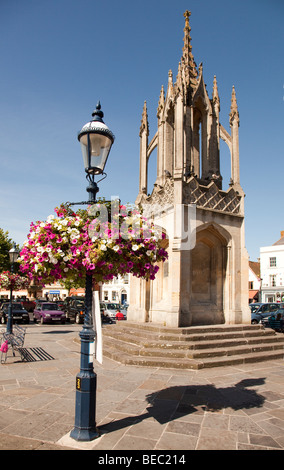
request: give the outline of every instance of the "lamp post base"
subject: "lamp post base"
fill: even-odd
[[[96,375],[93,370],[85,371],[80,370],[76,377],[76,398],[75,421],[74,429],[70,432],[70,437],[78,441],[89,441],[99,437],[99,433],[96,427],[96,421],[95,417],[96,409]]]
[[[97,377],[93,367],[93,352],[94,342],[96,334],[92,326],[92,275],[87,273],[86,277],[85,300],[85,306],[84,325],[83,329],[79,334],[81,342],[81,358],[80,371],[76,377],[76,396],[75,419],[74,429],[70,432],[70,437],[78,441],[90,441],[100,436],[96,427],[96,389]]]
[[[95,428],[94,430],[86,429],[80,429],[75,427],[70,433],[70,437],[77,441],[84,442],[88,442],[96,439],[101,436],[100,435],[99,433]]]

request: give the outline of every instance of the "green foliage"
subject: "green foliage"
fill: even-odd
[[[13,242],[9,235],[8,231],[4,232],[4,230],[0,228],[0,272],[2,272],[10,269],[9,251],[13,246]]]

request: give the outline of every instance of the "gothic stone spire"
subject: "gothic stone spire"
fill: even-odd
[[[232,125],[235,120],[238,124],[239,126],[239,114],[237,104],[235,89],[234,85],[232,91],[231,103],[231,107],[229,116],[230,118],[230,125]]]
[[[149,135],[149,129],[148,118],[147,107],[146,100],[144,103],[142,115],[140,130],[140,134],[139,132],[140,138],[145,131],[147,136]]]
[[[216,75],[214,75],[213,86],[213,95],[212,93],[213,104],[217,106],[218,111],[220,111],[220,101],[219,97],[217,84]]]
[[[197,78],[198,72],[197,74],[196,64],[192,53],[191,38],[190,34],[191,28],[189,24],[189,18],[192,13],[187,10],[184,14],[185,20],[184,36],[184,40],[183,55],[181,60],[182,66],[184,70],[185,84],[186,88],[190,87],[193,88],[197,85]]]

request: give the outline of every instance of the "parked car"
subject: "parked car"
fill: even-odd
[[[26,300],[21,300],[21,303],[24,308],[25,309],[29,312],[33,312],[34,309],[36,305],[36,302],[31,300],[25,299]]]
[[[29,322],[29,315],[26,309],[24,309],[24,308],[20,302],[12,302],[12,316],[13,322],[17,323],[19,322],[28,324]],[[4,303],[1,305],[0,312],[0,322],[4,325],[7,321],[8,317],[9,301],[8,303]]]
[[[256,324],[260,323],[263,319],[268,317],[273,314],[279,309],[280,305],[281,304],[275,303],[251,303],[253,304],[249,304],[249,306],[251,310],[251,324]]]
[[[70,304],[73,300],[83,300],[84,302],[85,298],[84,296],[68,296],[70,297],[66,297],[63,302],[63,307],[62,307],[65,312],[66,312]]]
[[[270,319],[273,319],[277,321],[282,321],[284,324],[284,308],[282,307],[281,307],[272,314],[269,316],[261,320],[261,323],[266,327],[270,327],[269,322]]]
[[[56,300],[52,302],[56,303],[58,305],[59,309],[64,311],[64,301],[62,300]]]
[[[116,317],[117,313],[122,313],[123,315],[123,319],[126,319],[127,313],[126,309],[121,308],[120,304],[116,303],[100,302],[101,313],[103,312],[104,315],[107,316],[113,320],[119,319]],[[120,315],[120,320],[122,319]]]
[[[84,322],[84,317],[85,303],[84,298],[80,297],[82,298],[77,297],[70,300],[65,306],[65,310],[67,321],[73,321],[78,324]]]
[[[101,319],[102,323],[105,323],[110,324],[115,323],[115,319],[113,319],[108,313],[105,304],[106,303],[100,302],[100,307]]]
[[[47,301],[47,299],[36,299],[35,302],[36,305],[35,306],[36,309],[40,304],[48,302]]]
[[[39,320],[41,324],[49,322],[59,321],[63,324],[64,324],[66,320],[66,316],[64,311],[59,308],[57,304],[53,302],[43,302],[38,304],[33,313],[35,322]]]

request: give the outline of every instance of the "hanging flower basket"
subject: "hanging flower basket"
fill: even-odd
[[[12,273],[8,271],[5,271],[0,274],[0,288],[4,290],[11,290],[15,291],[19,290],[26,289],[29,287],[30,281],[28,278]]]
[[[108,211],[106,220],[97,214],[102,207],[99,203],[85,211],[81,210],[74,212],[68,206],[62,205],[54,210],[57,216],[50,215],[45,222],[32,223],[28,237],[20,254],[20,270],[32,280],[36,280],[43,285],[52,283],[56,281],[66,282],[72,281],[74,285],[84,287],[86,273],[92,273],[96,282],[108,281],[119,275],[129,274],[146,279],[154,279],[159,268],[156,263],[167,260],[167,251],[161,247],[160,242],[165,236],[158,230],[137,210],[128,212],[125,206],[119,206],[119,213],[114,215],[109,219],[110,212]]]

